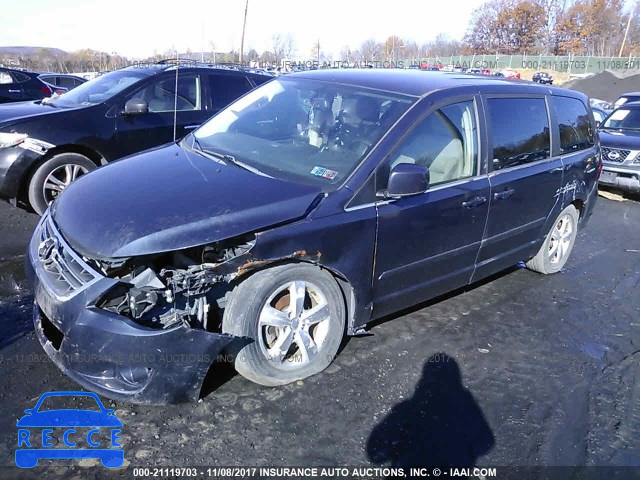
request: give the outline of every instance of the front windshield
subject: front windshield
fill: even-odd
[[[615,129],[640,130],[640,108],[619,108],[610,115],[605,121],[602,128],[609,129]]]
[[[415,99],[380,91],[296,78],[282,79],[272,81],[256,89],[226,108],[194,132],[199,147],[206,152],[233,156],[238,162],[273,177],[322,186],[324,190],[329,190],[347,177],[396,120],[406,111]]]
[[[49,100],[49,103],[59,107],[77,107],[97,104],[106,101],[121,91],[137,82],[141,79],[146,77],[147,75],[140,71],[120,70],[103,75],[80,85],[77,87],[57,98]]]

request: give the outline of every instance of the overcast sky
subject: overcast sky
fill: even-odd
[[[89,48],[132,57],[146,57],[156,50],[160,53],[175,47],[180,51],[201,51],[203,43],[206,51],[211,51],[210,42],[214,41],[217,51],[239,50],[245,0],[188,0],[179,2],[138,0],[87,0],[83,2],[64,0],[3,1],[0,19],[0,46],[40,46],[55,47],[70,51],[82,48]],[[308,58],[314,41],[320,40],[322,51],[337,55],[345,44],[355,49],[365,40],[372,38],[381,41],[393,34],[422,43],[432,40],[441,31],[454,38],[463,38],[471,13],[484,0],[395,0],[380,3],[362,0],[249,0],[245,51],[252,47],[261,52],[270,49],[273,33],[291,34],[296,44],[298,57]]]

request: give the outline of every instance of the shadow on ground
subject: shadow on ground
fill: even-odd
[[[389,464],[395,467],[471,467],[475,465],[479,457],[489,452],[495,444],[494,435],[479,406],[472,395],[462,384],[461,373],[457,362],[445,353],[431,355],[424,365],[422,375],[411,398],[395,405],[389,414],[372,430],[367,443],[367,455],[370,461],[377,464]]]

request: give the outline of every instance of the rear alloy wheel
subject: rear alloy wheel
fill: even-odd
[[[90,160],[84,156],[76,153],[63,153],[54,156],[39,167],[31,179],[28,192],[29,202],[34,211],[40,215],[42,215],[50,203],[61,194],[64,189],[75,180],[82,175],[96,168],[96,165]]]
[[[241,350],[235,360],[235,367],[240,374],[257,383],[269,386],[282,385],[316,374],[328,366],[336,355],[344,334],[346,313],[342,294],[336,282],[329,273],[311,265],[296,264],[279,266],[256,273],[235,288],[225,310],[223,321],[223,332],[254,340]]]
[[[550,274],[558,272],[563,268],[569,257],[573,248],[577,234],[577,228],[579,216],[578,212],[574,206],[570,205],[563,210],[559,215],[553,225],[537,255],[526,264],[529,269],[545,274]]]

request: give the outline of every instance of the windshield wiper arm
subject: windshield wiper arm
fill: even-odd
[[[213,157],[216,159],[223,160],[236,165],[242,168],[255,174],[272,178],[271,176],[259,170],[254,167],[247,164],[236,159],[233,155],[221,153],[214,150],[203,148],[199,141],[194,134],[194,144],[199,151],[208,156]]]

